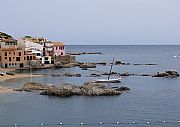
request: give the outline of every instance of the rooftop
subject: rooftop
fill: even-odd
[[[62,42],[53,42],[53,45],[56,46],[64,46],[64,43]]]
[[[0,40],[0,42],[10,42],[13,43],[18,41],[14,39],[13,39],[4,39]]]

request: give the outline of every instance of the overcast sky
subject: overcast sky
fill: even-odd
[[[116,45],[133,44],[133,45],[140,44],[150,45],[155,44],[180,44],[180,0],[0,0],[1,7],[0,8],[0,31],[8,33],[12,35],[16,38],[27,35],[36,36],[40,36],[45,37],[50,40],[62,41],[69,45],[84,44],[89,44],[94,45],[99,44],[112,44]]]

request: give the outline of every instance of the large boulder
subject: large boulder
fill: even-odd
[[[153,77],[163,77],[170,78],[179,77],[179,73],[176,71],[168,71],[164,72],[161,72],[163,73],[157,72],[158,73],[152,76]]]

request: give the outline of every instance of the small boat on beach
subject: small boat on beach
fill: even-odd
[[[114,59],[113,57],[113,62],[111,64],[110,73],[109,71],[108,79],[98,79],[92,82],[97,83],[120,83],[122,78],[121,77],[112,79],[110,79],[110,77],[113,65],[114,65]]]

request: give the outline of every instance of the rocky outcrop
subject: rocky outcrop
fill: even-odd
[[[81,77],[81,74],[74,74],[70,73],[66,73],[62,76],[71,77]]]
[[[51,86],[42,84],[41,83],[33,82],[26,82],[28,83],[24,84],[23,88],[19,89],[14,89],[14,91],[28,91],[26,92],[38,91],[50,89]]]
[[[77,63],[70,63],[62,64],[61,62],[57,62],[54,64],[54,68],[71,68],[72,67],[79,66],[79,64]]]
[[[96,64],[88,63],[83,63],[85,64],[80,64],[79,67],[82,68],[96,68]]]
[[[33,82],[29,82],[25,84],[22,89],[14,89],[17,91],[30,91],[28,92],[35,91],[41,91],[40,94],[43,95],[53,96],[66,97],[75,95],[84,96],[111,96],[120,95],[122,91],[125,91],[130,89],[126,87],[115,88],[117,89],[108,88],[105,86],[101,84],[97,83],[88,82],[81,86],[78,86],[67,84],[62,85],[58,86],[50,85],[46,85],[38,83]]]
[[[61,62],[57,62],[54,64],[54,68],[62,68],[62,63]]]
[[[40,62],[35,60],[31,60],[30,62],[30,66],[33,68],[43,67],[45,65]]]
[[[158,73],[152,76],[153,77],[163,77],[170,78],[179,77],[179,73],[176,71],[168,71],[164,72],[161,72],[163,73],[157,72]]]
[[[142,64],[136,63],[132,65],[144,65],[148,66],[149,64],[149,66],[158,65],[156,64],[149,63],[147,64]]]
[[[79,55],[92,54],[103,54],[100,52],[78,52],[74,53],[68,53],[66,54],[73,55]]]
[[[119,65],[123,62],[120,61],[115,61],[115,65]]]
[[[79,65],[76,63],[68,63],[70,64],[66,64],[62,65],[62,68],[69,68],[74,67]]]
[[[119,74],[119,76],[130,76],[132,75],[127,72]]]
[[[119,88],[114,88],[114,90],[120,91],[124,91],[131,90],[127,87],[121,87]]]
[[[101,75],[94,73],[93,73],[88,77],[101,77]]]

